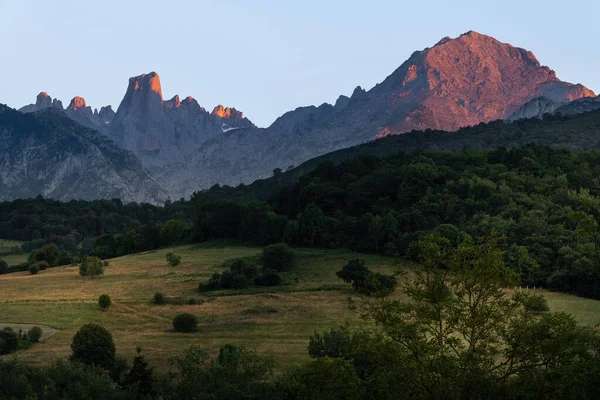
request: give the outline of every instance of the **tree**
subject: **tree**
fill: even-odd
[[[39,342],[43,334],[43,333],[42,329],[38,326],[33,326],[27,333],[27,339],[31,342]]]
[[[29,268],[29,273],[32,275],[37,275],[40,270],[40,268],[38,264],[37,263],[32,265]]]
[[[276,398],[271,395],[273,391],[269,381],[272,376],[272,361],[263,359],[254,352],[240,346],[230,345],[224,345],[219,351],[218,357],[212,359],[206,351],[196,346],[192,346],[181,355],[172,360],[178,376],[172,391],[168,394],[167,399],[183,399],[198,400],[221,399],[233,399],[246,400],[268,398]]]
[[[340,329],[332,329],[328,332],[326,331],[322,334],[316,331],[314,333],[309,339],[308,352],[311,358],[331,357],[332,358],[345,358],[350,355],[352,346],[352,334],[345,328]]]
[[[166,259],[168,263],[171,267],[174,267],[180,264],[181,261],[181,257],[178,255],[172,252],[170,252],[166,254]]]
[[[196,316],[192,314],[187,313],[183,313],[176,316],[173,320],[173,326],[176,332],[189,333],[196,332],[197,328],[198,320]]]
[[[395,277],[371,271],[366,267],[363,259],[352,259],[343,267],[341,271],[336,272],[336,275],[342,279],[347,283],[352,283],[353,289],[360,293],[371,296],[371,295],[384,296],[391,294],[394,290],[397,284],[397,281]]]
[[[136,349],[136,355],[133,361],[133,365],[125,375],[123,382],[123,387],[127,388],[128,391],[135,394],[134,398],[138,399],[153,398],[155,391],[154,387],[155,385],[155,380],[153,376],[153,368],[150,368],[142,353],[142,349],[138,346]]]
[[[341,399],[357,400],[364,399],[366,394],[365,386],[359,377],[351,362],[345,359],[324,357],[325,358],[319,358],[301,367],[284,378],[283,386],[285,390],[292,398],[318,400]]]
[[[6,327],[0,331],[0,355],[10,353],[16,351],[19,347],[20,339],[18,334],[10,327]]]
[[[88,256],[83,259],[81,263],[79,272],[81,276],[90,276],[92,279],[96,276],[102,275],[104,273],[102,261],[98,257],[92,256]]]
[[[77,361],[85,364],[96,365],[104,369],[109,370],[115,365],[115,347],[112,336],[104,327],[96,324],[86,324],[81,327],[74,337],[71,345],[72,353],[70,357],[70,361]]]
[[[263,251],[262,257],[263,267],[274,270],[279,272],[292,269],[296,266],[296,252],[284,243],[280,243],[267,246]]]
[[[9,267],[7,262],[1,259],[0,260],[0,275],[5,274],[7,274],[9,270]]]
[[[156,292],[153,297],[153,298],[152,302],[157,305],[162,305],[166,303],[165,297],[163,293],[159,292]]]
[[[35,251],[35,260],[38,262],[45,261],[51,268],[57,265],[58,258],[60,253],[60,251],[57,245],[52,243],[46,245]]]
[[[106,310],[111,306],[112,302],[110,296],[106,294],[102,294],[99,298],[98,302],[99,306],[102,310]]]
[[[319,207],[313,203],[310,203],[298,217],[298,229],[302,238],[304,243],[311,246],[315,245],[325,229],[325,215]]]
[[[368,228],[368,235],[375,248],[375,252],[378,253],[381,242],[384,238],[385,234],[383,223],[383,219],[377,214],[371,221]]]
[[[374,382],[383,379],[378,386],[407,397],[454,398],[493,397],[504,390],[511,381],[532,373],[543,373],[545,377],[535,385],[545,385],[544,380],[550,381],[575,357],[586,357],[586,348],[598,339],[591,330],[582,330],[576,326],[572,317],[559,313],[536,316],[526,311],[520,297],[506,295],[503,288],[513,286],[517,278],[515,273],[504,264],[503,255],[495,239],[486,238],[476,242],[468,238],[455,247],[445,238],[429,236],[413,245],[421,265],[412,271],[412,278],[406,281],[403,288],[407,299],[383,299],[364,303],[360,309],[367,322],[381,328],[375,333],[364,333],[372,337],[371,357],[378,363],[387,358],[395,361],[385,364],[385,370],[376,368],[367,373],[374,374],[367,379]]]

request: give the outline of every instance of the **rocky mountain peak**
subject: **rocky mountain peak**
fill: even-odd
[[[559,103],[583,97],[594,96],[593,92],[582,85],[563,82],[558,79],[555,72],[546,66],[542,66],[532,52],[511,45],[474,31],[469,31],[454,39],[444,38],[434,46],[415,53],[385,80],[370,92],[385,103],[381,105],[388,115],[397,113],[396,122],[382,127],[385,134],[403,133],[415,129],[431,128],[449,130],[508,117],[531,99],[542,96]]]
[[[30,104],[19,109],[19,111],[27,113],[34,112],[49,108],[54,108],[58,109],[63,110],[63,106],[61,101],[57,99],[53,99],[45,92],[41,92],[37,95],[35,104]]]
[[[225,107],[221,105],[217,105],[213,110],[211,114],[211,115],[226,119],[236,118],[243,119],[244,117],[243,113],[235,109],[236,108]]]
[[[166,109],[176,108],[180,107],[181,103],[180,98],[177,94],[173,98],[164,102],[164,105]]]
[[[74,111],[87,108],[86,102],[85,99],[79,96],[75,96],[71,101],[68,107],[68,109],[70,109]]]
[[[152,92],[158,94],[162,102],[163,97],[162,94],[162,89],[159,75],[155,72],[152,72],[148,74],[144,74],[134,77],[130,78],[129,83],[129,87],[128,91],[143,92]]]

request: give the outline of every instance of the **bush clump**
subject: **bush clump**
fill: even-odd
[[[156,292],[153,297],[153,298],[152,302],[156,305],[163,305],[167,302],[166,301],[164,294],[160,292]]]
[[[392,276],[370,271],[365,265],[364,259],[353,259],[348,262],[336,275],[347,283],[351,283],[355,291],[370,296],[387,296],[393,292],[397,284],[396,278]]]
[[[550,310],[547,301],[543,295],[539,294],[533,294],[522,292],[518,292],[515,296],[517,300],[521,303],[526,311],[532,313],[537,313],[546,312]]]
[[[7,262],[3,260],[0,259],[0,275],[3,274],[7,274],[9,271],[9,267]]]
[[[46,261],[40,261],[36,263],[40,271],[43,271],[51,267],[50,266]]]
[[[107,260],[105,260],[104,259],[103,264],[104,267],[108,267],[110,264],[111,263]]]
[[[43,333],[42,329],[38,326],[33,326],[27,333],[27,339],[31,342],[39,342],[41,338]]]
[[[172,252],[170,252],[166,254],[166,259],[169,265],[172,267],[178,266],[181,262],[181,256]]]
[[[281,284],[282,280],[279,274],[275,270],[266,268],[261,271],[257,276],[253,282],[258,286],[277,286]]]
[[[40,270],[40,268],[38,264],[36,263],[37,264],[32,264],[29,268],[29,273],[32,275],[36,275]]]
[[[173,326],[176,332],[189,333],[197,331],[197,327],[198,321],[196,316],[192,314],[187,313],[183,313],[176,316],[173,320]]]
[[[0,355],[4,354],[8,354],[18,350],[20,342],[19,334],[12,329],[8,327],[0,330]]]
[[[74,337],[71,345],[72,353],[70,360],[80,362],[84,364],[95,365],[105,369],[109,370],[115,365],[116,353],[114,342],[112,336],[108,330],[101,326],[96,324],[86,324],[81,327]]]
[[[275,270],[263,267],[258,268],[250,264],[246,261],[242,259],[237,259],[230,264],[229,271],[225,271],[221,273],[214,273],[212,277],[206,283],[200,283],[198,289],[200,292],[226,289],[243,289],[252,285],[265,286],[275,286],[281,284],[281,278]]]
[[[267,246],[263,251],[262,262],[264,267],[270,269],[280,272],[292,269],[296,266],[296,252],[284,243],[280,243]]]
[[[81,276],[89,276],[93,278],[104,273],[102,261],[98,257],[92,256],[88,256],[83,259],[81,263],[79,272]]]
[[[103,310],[106,310],[111,306],[112,302],[110,296],[106,294],[102,294],[99,298],[98,303],[99,307]]]

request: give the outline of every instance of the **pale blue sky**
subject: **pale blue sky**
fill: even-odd
[[[431,46],[444,36],[454,37],[472,29],[534,52],[540,62],[556,70],[560,79],[582,84],[600,92],[600,26],[597,22],[600,6],[597,1],[508,0],[500,1],[325,1],[304,0],[292,2],[283,0],[239,1],[142,1],[0,0],[0,35],[2,42],[0,69],[0,102],[16,108],[32,102],[42,89],[67,104],[74,95],[81,95],[92,108],[111,103],[115,112],[125,92],[129,77],[154,70],[160,74],[164,97],[193,95],[209,111],[217,104],[236,107],[259,126],[267,126],[283,113],[298,106],[334,102],[339,94],[349,95],[357,84],[369,88],[384,79],[416,50]]]

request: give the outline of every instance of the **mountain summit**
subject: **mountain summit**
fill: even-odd
[[[594,96],[593,92],[580,84],[576,85],[560,81],[553,70],[540,64],[532,52],[503,43],[489,36],[470,31],[455,39],[445,38],[432,47],[416,52],[391,75],[369,93],[371,98],[384,102],[382,108],[396,116],[393,122],[380,127],[378,136],[428,128],[451,130],[493,120],[506,118],[531,99],[542,96],[557,102],[570,101],[584,97]]]

